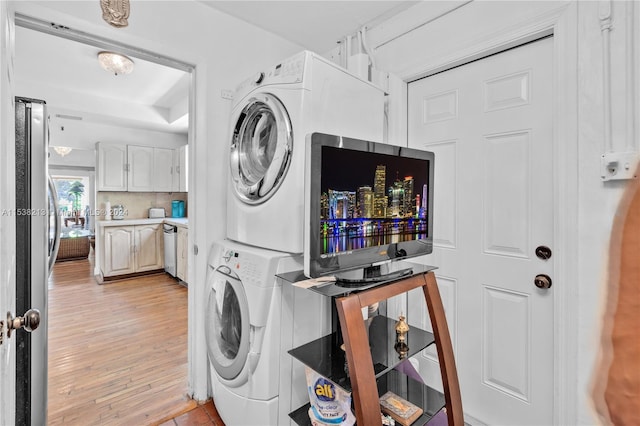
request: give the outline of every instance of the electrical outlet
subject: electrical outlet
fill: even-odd
[[[221,96],[223,99],[232,100],[233,100],[234,96],[234,94],[232,90],[221,90]]]
[[[618,180],[632,179],[636,178],[636,171],[639,159],[639,154],[634,151],[629,151],[627,152],[609,152],[602,155],[601,160],[601,177],[603,181]]]

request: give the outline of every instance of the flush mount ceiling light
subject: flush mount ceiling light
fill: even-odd
[[[55,152],[59,155],[63,157],[68,154],[72,151],[72,147],[54,146],[53,148]]]
[[[100,64],[102,68],[117,75],[122,74],[127,74],[131,73],[134,67],[134,63],[131,59],[124,55],[112,52],[102,51],[98,53],[98,59]]]

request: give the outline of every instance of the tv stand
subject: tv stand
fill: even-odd
[[[374,283],[380,283],[397,279],[406,276],[413,274],[413,268],[407,268],[385,274],[379,274],[379,266],[376,271],[374,270],[377,274],[369,272],[369,267],[365,269],[363,278],[342,278],[338,276],[336,278],[336,285],[341,287],[352,288],[357,288]],[[370,268],[376,268],[375,266]]]
[[[441,408],[445,407],[448,426],[464,426],[462,403],[453,350],[442,302],[432,267],[413,265],[414,272],[409,276],[365,290],[352,291],[346,288],[341,288],[342,295],[334,298],[341,333],[336,332],[289,350],[290,354],[302,363],[351,393],[357,425],[381,426],[380,405],[379,397],[389,391],[424,409],[423,415],[413,424],[424,425],[433,417],[442,413]],[[396,320],[378,314],[363,322],[362,309],[375,303],[410,291],[415,289],[422,289],[433,330],[433,334],[413,326],[406,336],[407,352],[403,357],[395,348],[396,336]],[[416,381],[395,369],[398,365],[420,352],[431,344],[435,344],[438,356],[443,387],[442,393]],[[295,423],[302,426],[312,425],[308,413],[310,404],[308,403],[288,414]],[[339,348],[344,341],[344,349]]]

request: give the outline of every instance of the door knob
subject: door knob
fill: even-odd
[[[552,281],[550,277],[548,275],[544,274],[540,274],[535,277],[534,282],[535,286],[541,289],[549,289],[552,285]]]
[[[40,312],[36,309],[30,309],[21,317],[17,317],[13,318],[10,312],[7,313],[7,334],[10,339],[13,330],[17,330],[23,327],[27,332],[31,332],[36,329],[37,329],[40,323]]]

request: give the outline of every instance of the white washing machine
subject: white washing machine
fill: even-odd
[[[303,52],[261,72],[240,84],[235,93],[231,117],[230,174],[227,201],[227,238],[254,246],[292,253],[303,253],[305,139],[308,133],[319,132],[379,142],[383,140],[384,118],[384,93],[380,88],[351,74],[344,69],[309,51]]]
[[[328,299],[308,290],[298,288],[274,276],[280,273],[301,270],[301,257],[243,245],[226,240],[213,245],[208,261],[206,321],[205,327],[214,403],[223,421],[229,425],[290,425],[288,413],[308,402],[304,366],[286,352],[302,344],[330,333],[330,307]]]

